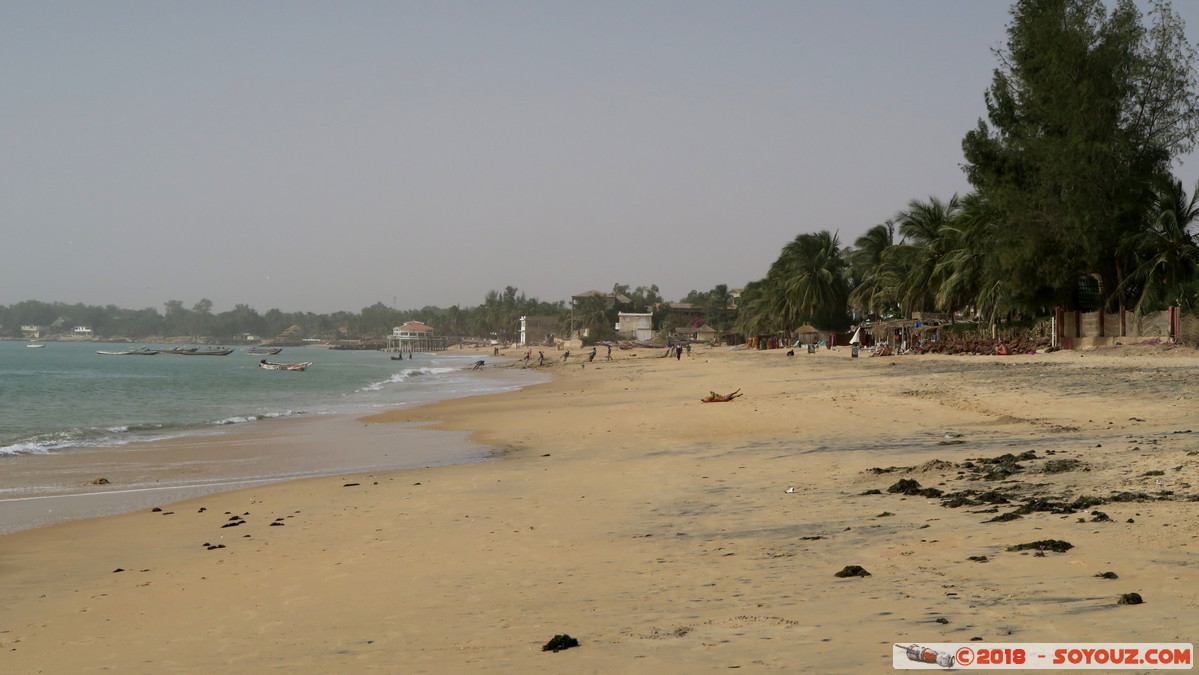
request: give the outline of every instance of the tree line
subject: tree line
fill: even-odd
[[[0,337],[21,338],[23,326],[38,326],[43,336],[70,336],[76,326],[87,326],[96,338],[141,340],[156,337],[169,338],[192,337],[221,342],[234,342],[248,335],[271,341],[285,334],[290,339],[382,339],[405,321],[420,321],[434,327],[439,335],[476,339],[517,340],[520,316],[550,316],[559,322],[561,335],[567,335],[572,326],[593,329],[597,336],[612,337],[617,311],[662,311],[663,301],[656,285],[633,288],[625,284],[614,284],[612,296],[599,296],[598,302],[589,297],[572,309],[566,301],[544,301],[527,296],[514,286],[488,292],[479,306],[425,307],[413,310],[399,310],[379,302],[355,312],[340,311],[328,314],[282,311],[274,308],[262,313],[243,303],[226,312],[214,312],[212,300],[202,299],[189,308],[180,300],[166,301],[161,312],[155,308],[131,309],[112,305],[100,306],[29,300],[0,308]],[[629,297],[627,302],[605,304],[604,297]]]
[[[845,247],[829,230],[801,234],[785,246],[763,279],[749,283],[742,293],[736,325],[746,335],[778,334],[808,322],[822,328],[841,328],[862,320],[907,317],[918,310],[962,315],[988,322],[1043,316],[1059,305],[1085,311],[1122,308],[1145,312],[1176,304],[1193,310],[1198,287],[1199,245],[1192,230],[1199,212],[1197,201],[1170,172],[1175,159],[1192,150],[1199,125],[1194,48],[1185,38],[1183,23],[1167,2],[1155,2],[1146,18],[1130,0],[1117,1],[1110,13],[1100,0],[1020,0],[1011,7],[1006,46],[995,51],[999,63],[984,97],[986,116],[962,138],[963,168],[973,191],[947,199],[916,200]]]

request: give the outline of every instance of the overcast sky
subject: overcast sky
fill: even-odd
[[[529,296],[552,302],[586,290],[657,284],[668,301],[723,283],[735,288],[762,277],[783,246],[800,233],[829,229],[846,245],[914,200],[965,193],[960,141],[985,113],[983,98],[1004,39],[1010,3],[998,0],[573,1],[258,1],[0,0],[0,306],[29,299],[161,309],[164,301],[212,299],[218,313],[243,302],[261,311],[355,311],[379,301],[401,308],[480,304],[488,290],[514,286]],[[1175,3],[1193,41],[1199,40],[1199,3]],[[1194,159],[1176,171],[1190,189],[1199,173]]]

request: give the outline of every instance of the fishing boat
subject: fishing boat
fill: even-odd
[[[280,370],[303,371],[313,364],[312,362],[294,363],[288,363],[268,362],[265,358],[259,361],[259,368],[271,370]]]
[[[256,347],[252,347],[242,350],[248,355],[266,355],[266,356],[278,354],[282,351],[281,347],[268,348]]]
[[[45,348],[46,346],[45,344],[39,343],[30,343],[25,346],[28,348]]]
[[[171,352],[183,355],[197,355],[220,356],[226,356],[232,353],[234,350],[230,348],[209,348],[202,350],[195,348],[174,351]]]
[[[156,355],[160,352],[156,350],[152,350],[145,348],[139,348],[137,349],[117,351],[98,350],[96,354],[105,355]]]

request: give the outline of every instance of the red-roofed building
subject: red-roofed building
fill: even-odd
[[[387,337],[387,350],[402,352],[432,351],[445,349],[447,340],[443,337],[437,337],[433,328],[419,321],[407,321],[402,326],[394,327],[391,335]]]

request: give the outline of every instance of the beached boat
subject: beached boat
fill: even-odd
[[[278,354],[282,351],[282,347],[269,348],[254,347],[243,350],[247,355],[255,355],[266,356]]]
[[[285,363],[269,362],[262,358],[259,363],[260,368],[272,370],[280,370],[303,371],[313,364],[312,362],[294,363]]]

